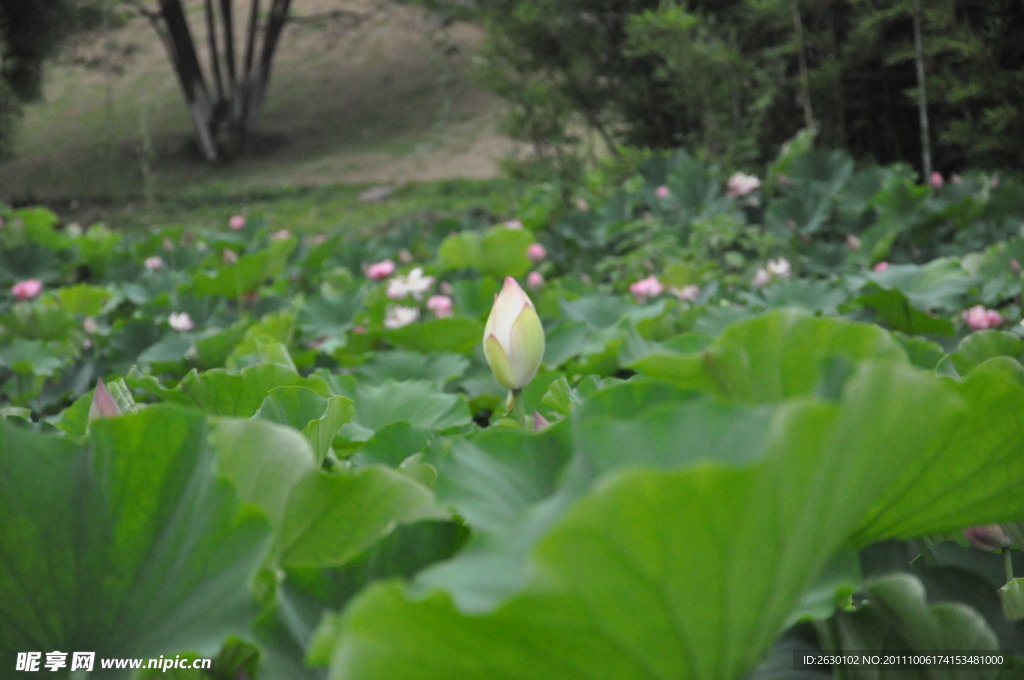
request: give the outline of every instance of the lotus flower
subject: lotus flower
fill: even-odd
[[[547,255],[546,250],[542,244],[538,243],[532,243],[529,247],[527,252],[529,259],[535,262],[538,262],[544,259]]]
[[[999,311],[986,309],[983,305],[977,305],[962,312],[962,318],[971,329],[978,330],[983,330],[1001,325],[1005,321]]]
[[[369,278],[377,280],[382,280],[392,275],[396,268],[395,263],[389,259],[371,264],[366,268],[366,273]]]
[[[852,250],[860,250],[862,246],[861,242],[859,238],[852,234],[848,234],[846,238],[846,242],[848,247]]]
[[[406,276],[397,276],[389,281],[386,293],[390,299],[402,299],[411,295],[417,300],[421,300],[423,296],[434,284],[435,280],[434,276],[424,276],[422,268],[416,267]]]
[[[886,272],[889,267],[889,263],[885,261],[877,262],[873,267],[873,271],[878,273],[882,273]]]
[[[665,288],[663,284],[653,275],[635,282],[630,286],[630,291],[640,302],[649,297],[655,297],[664,292]]]
[[[282,240],[286,240],[292,237],[292,235],[290,231],[286,229],[282,229],[270,235],[270,240],[273,241]]]
[[[780,258],[777,260],[769,260],[766,266],[767,271],[772,277],[787,278],[791,275],[791,264],[784,258]]]
[[[147,270],[152,271],[158,271],[162,270],[164,266],[164,262],[160,256],[155,255],[148,258],[144,261],[144,266]]]
[[[749,194],[761,186],[761,181],[755,176],[737,172],[732,175],[727,182],[727,195],[736,198],[742,197]]]
[[[576,205],[577,209],[583,212],[588,212],[590,207],[588,201],[584,198],[580,197],[576,199]]]
[[[517,391],[527,386],[536,375],[544,355],[545,341],[543,327],[530,298],[513,278],[506,277],[502,290],[496,297],[484,330],[483,343],[485,357],[497,381],[509,390]]]
[[[765,268],[759,268],[756,272],[751,284],[756,288],[761,288],[768,284],[772,279],[771,275]]]
[[[700,287],[693,284],[692,284],[681,287],[669,287],[668,292],[680,300],[695,302],[699,298],[701,291]]]
[[[453,302],[451,297],[444,295],[434,295],[429,298],[426,304],[427,309],[433,312],[436,318],[450,317],[453,313]]]
[[[502,225],[506,228],[516,230],[522,230],[524,227],[524,225],[520,219],[516,218],[508,221]]]
[[[527,277],[527,284],[530,289],[535,290],[541,287],[544,283],[544,277],[539,272],[535,271],[531,271]]]
[[[16,283],[11,289],[12,294],[20,300],[29,300],[38,296],[41,292],[43,288],[42,282],[37,279],[28,279]]]
[[[419,320],[420,312],[419,308],[396,305],[391,305],[386,308],[384,324],[385,328],[393,330],[399,328],[409,325]]]
[[[229,220],[229,227],[233,230],[239,230],[243,228],[246,224],[246,218],[241,215],[233,215]]]
[[[935,189],[941,188],[944,184],[944,179],[942,175],[938,172],[933,172],[930,177],[929,180],[930,185]]]
[[[194,323],[190,316],[187,312],[182,312],[178,313],[172,313],[169,315],[168,322],[172,329],[181,332],[186,332],[192,330],[194,327]]]
[[[662,199],[668,199],[671,195],[671,190],[667,186],[663,185],[657,188],[655,192],[657,198]]]
[[[1011,539],[1005,530],[999,524],[990,524],[963,529],[963,533],[968,542],[971,546],[983,551],[990,552],[1011,546]]]
[[[91,335],[96,333],[98,330],[98,325],[93,317],[86,317],[83,321],[83,329],[86,333]]]

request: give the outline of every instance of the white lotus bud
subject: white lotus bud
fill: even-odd
[[[545,338],[542,324],[530,298],[513,278],[507,277],[501,292],[497,295],[485,327],[483,342],[485,357],[499,383],[510,390],[521,390],[530,383],[535,376],[543,358],[545,347]]]

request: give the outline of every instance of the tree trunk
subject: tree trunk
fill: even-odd
[[[918,85],[918,101],[922,156],[922,167],[925,182],[929,182],[932,172],[929,126],[925,75],[923,41],[922,37],[920,0],[914,0],[914,13],[913,18],[916,70]]]
[[[801,89],[801,96],[806,128],[813,127],[815,123],[811,103],[808,68],[807,63],[803,29],[798,0],[790,0],[790,6],[796,39]]]
[[[232,0],[205,0],[204,8],[209,49],[209,71],[215,92],[211,95],[206,73],[199,59],[192,33],[180,0],[159,0],[159,12],[150,12],[140,7],[162,39],[182,90],[196,132],[199,149],[209,162],[228,160],[240,152],[248,129],[260,110],[270,77],[273,58],[281,32],[287,22],[291,0],[272,0],[269,16],[265,22],[260,22],[260,0],[251,0],[249,18],[245,39],[246,44],[243,71],[239,74],[237,65]],[[257,39],[260,43],[259,60],[255,60]]]

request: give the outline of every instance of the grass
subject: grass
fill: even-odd
[[[15,144],[15,159],[0,163],[0,201],[19,204],[44,203],[67,219],[85,223],[99,218],[116,227],[189,219],[217,221],[237,212],[262,210],[310,225],[310,229],[344,220],[392,219],[396,214],[467,201],[489,183],[448,185],[449,179],[485,180],[498,175],[495,159],[509,149],[509,142],[495,132],[494,122],[502,103],[468,75],[470,56],[480,33],[466,24],[442,27],[417,8],[385,6],[373,19],[351,30],[333,21],[292,23],[283,35],[265,108],[254,131],[252,152],[228,166],[210,166],[197,160],[191,148],[192,129],[167,57],[146,22],[137,17],[107,36],[95,36],[72,48],[47,72],[44,101],[27,107]],[[369,205],[356,199],[361,187],[380,182],[401,187],[390,201]],[[315,14],[369,0],[305,0],[294,8],[298,14]],[[81,66],[99,53],[115,65],[117,74]],[[145,138],[153,149],[149,174],[144,176],[140,151]],[[205,45],[202,22],[192,19],[198,45]],[[149,193],[158,197],[147,209],[140,199]]]
[[[510,215],[519,197],[519,184],[507,179],[493,178],[477,180],[457,179],[429,182],[409,183],[396,187],[392,195],[384,201],[370,202],[359,199],[367,185],[338,185],[293,187],[276,186],[240,190],[228,187],[209,186],[182,192],[148,204],[136,201],[102,204],[71,203],[54,206],[57,212],[65,221],[86,224],[101,222],[125,230],[183,224],[199,228],[223,228],[234,214],[265,220],[271,229],[289,229],[296,233],[311,234],[333,232],[340,227],[354,231],[365,231],[428,213],[450,213],[478,209],[496,215]]]

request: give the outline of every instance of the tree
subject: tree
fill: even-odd
[[[22,104],[40,98],[44,62],[58,47],[62,38],[73,29],[83,24],[88,17],[88,9],[94,9],[95,2],[81,0],[0,0],[0,154],[6,150],[14,120],[20,112]]]
[[[243,28],[244,50],[238,44],[233,0],[204,0],[204,14],[209,56],[207,67],[203,67],[181,0],[157,0],[159,6],[155,10],[144,0],[127,0],[148,18],[163,42],[178,80],[195,129],[200,150],[208,161],[215,162],[232,158],[240,152],[247,132],[260,110],[270,77],[273,59],[281,33],[288,19],[291,0],[268,0],[269,10],[262,16],[261,0],[250,0],[248,18]]]

